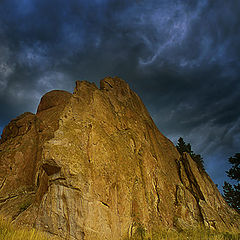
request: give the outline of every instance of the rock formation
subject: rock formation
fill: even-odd
[[[238,229],[239,215],[228,206],[207,173],[199,169],[188,154],[180,155],[171,141],[160,133],[141,100],[129,87],[127,83],[121,79],[108,77],[100,81],[100,90],[95,84],[84,81],[77,81],[73,95],[64,91],[51,91],[43,96],[40,103],[36,114],[26,113],[11,121],[3,130],[0,147],[0,214],[11,218],[16,222],[28,224],[66,239],[77,240],[96,240],[101,239],[116,240],[133,235],[137,228],[144,228],[147,232],[151,232],[160,227],[182,229],[203,225],[207,227],[220,230],[227,229]]]

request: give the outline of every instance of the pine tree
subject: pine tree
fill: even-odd
[[[200,154],[196,154],[192,151],[190,143],[186,144],[182,137],[181,136],[178,140],[178,142],[176,146],[178,151],[181,155],[185,152],[189,153],[192,158],[197,164],[198,168],[202,170],[205,170],[204,166],[204,162],[203,159]]]
[[[234,157],[230,157],[229,159],[229,163],[231,163],[233,165],[231,169],[228,171],[227,172],[228,177],[229,177],[234,180],[239,181],[240,181],[240,153],[236,153]]]
[[[185,152],[191,153],[192,152],[191,147],[192,146],[188,143],[187,145],[181,136],[178,140],[178,142],[176,146],[179,153],[182,154]]]
[[[186,144],[181,136],[178,140],[178,142],[176,146],[177,149],[180,154],[183,154],[184,151],[185,153],[186,149]]]
[[[204,161],[200,154],[197,154],[194,153],[190,154],[193,160],[197,163],[198,167],[202,169],[203,170],[205,170],[204,165]]]
[[[224,182],[223,190],[224,194],[225,195],[223,195],[228,204],[238,212],[240,213],[240,170],[240,153],[236,153],[234,157],[230,157],[228,161],[233,165],[229,170],[230,171],[226,171],[227,174],[229,178],[238,182],[236,185],[231,185],[230,183],[226,182]]]

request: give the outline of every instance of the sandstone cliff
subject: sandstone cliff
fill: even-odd
[[[64,239],[84,240],[101,239],[119,239],[132,235],[139,226],[149,232],[159,227],[183,229],[200,225],[215,229],[238,229],[239,215],[228,206],[206,172],[199,170],[194,162],[188,154],[180,155],[170,140],[161,134],[155,125],[140,98],[129,87],[122,79],[109,77],[101,80],[99,90],[95,84],[84,81],[77,81],[73,95],[64,91],[53,91],[43,95],[36,114],[26,113],[11,121],[4,129],[0,143],[0,214],[10,217],[19,223],[24,222],[51,233],[60,236]]]

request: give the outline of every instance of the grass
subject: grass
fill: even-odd
[[[219,232],[206,229],[202,228],[198,228],[189,230],[183,232],[179,232],[172,230],[161,230],[155,231],[150,234],[139,224],[135,229],[132,237],[128,238],[128,237],[123,240],[240,240],[240,233]],[[56,237],[50,237],[46,235],[46,233],[41,232],[33,228],[31,229],[24,228],[20,228],[16,226],[9,221],[7,221],[0,217],[0,240],[60,240]]]
[[[185,232],[179,232],[172,230],[160,230],[153,232],[150,234],[145,231],[142,227],[143,226],[138,226],[135,230],[135,231],[132,237],[125,238],[124,240],[240,240],[240,233],[236,233],[222,232],[215,231],[204,228],[199,228],[183,231]]]
[[[0,218],[0,239],[3,240],[57,240],[57,238],[55,238],[47,236],[47,234],[39,231],[33,228],[32,229],[22,228],[24,227],[18,228],[20,227],[16,226],[9,221],[5,220],[1,217]]]
[[[194,230],[189,230],[184,232],[180,232],[180,233],[172,231],[162,231],[162,232],[155,235],[154,237],[154,234],[152,239],[151,240],[165,239],[174,240],[183,240],[187,239],[196,240],[221,240],[239,240],[240,238],[240,234],[236,234],[232,233],[211,231],[206,229],[192,229]]]

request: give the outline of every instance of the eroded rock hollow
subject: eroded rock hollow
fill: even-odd
[[[160,133],[138,95],[130,89],[126,82],[116,77],[108,77],[100,81],[100,90],[95,84],[84,81],[77,81],[73,95],[64,91],[52,91],[44,95],[41,100],[36,114],[26,113],[11,121],[3,131],[0,144],[0,214],[9,217],[15,221],[31,225],[65,239],[78,240],[96,240],[100,239],[117,240],[133,234],[139,226],[150,232],[160,227],[184,229],[200,225],[219,230],[238,228],[239,215],[228,206],[207,173],[199,169],[189,155],[180,156],[172,142]]]

